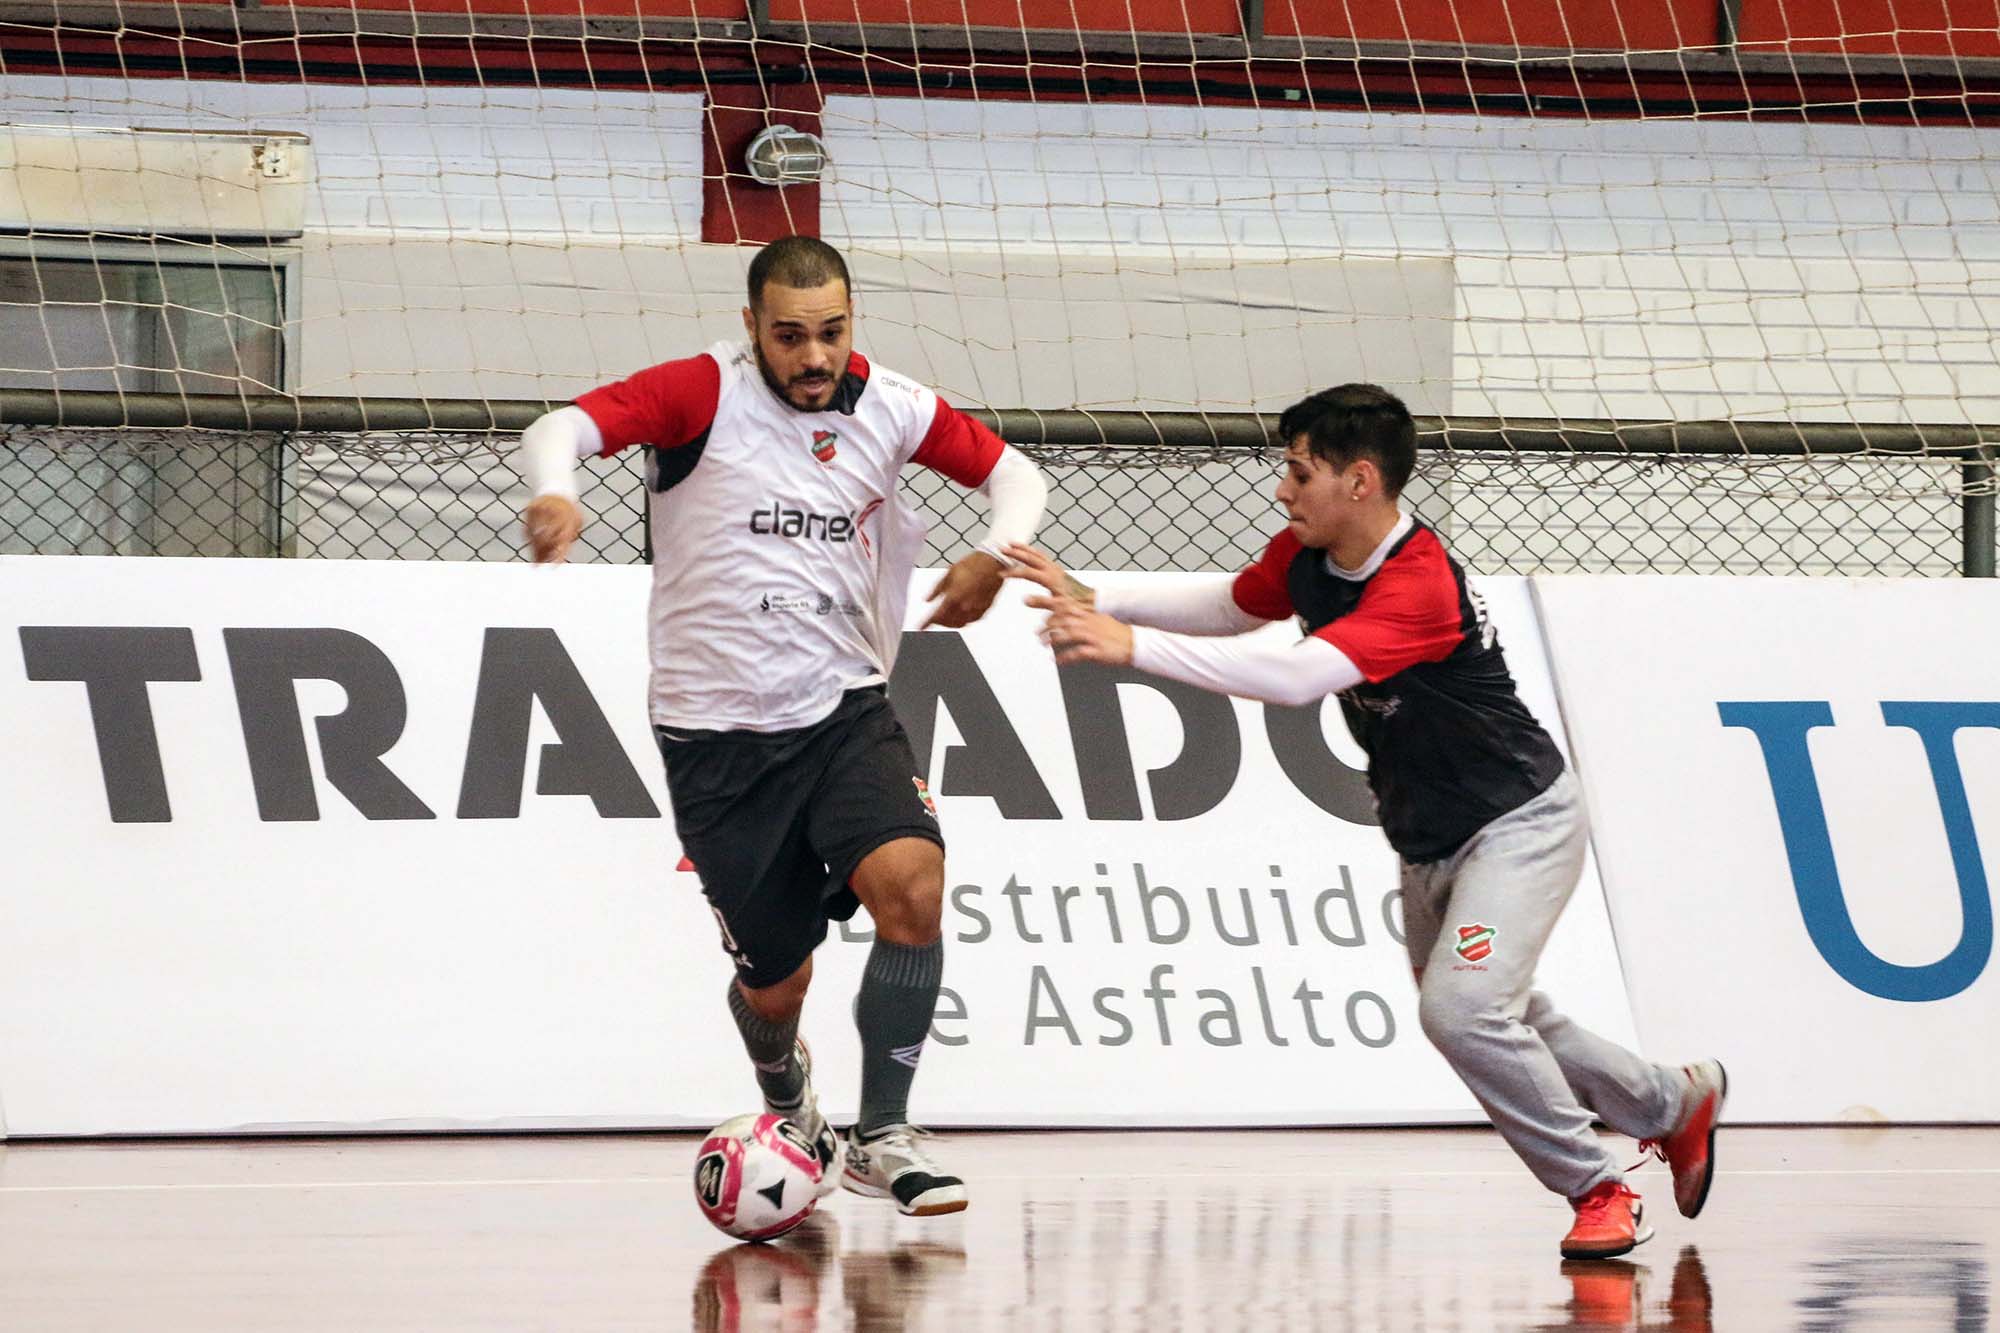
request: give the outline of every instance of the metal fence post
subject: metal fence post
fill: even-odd
[[[1968,578],[1992,578],[1996,576],[1996,520],[1995,468],[1991,449],[1983,447],[1969,455],[1962,469],[1963,497],[1963,575]]]

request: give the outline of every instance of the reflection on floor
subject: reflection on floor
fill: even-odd
[[[1020,1329],[1985,1329],[2000,1238],[2000,1129],[1724,1129],[1716,1191],[1701,1220],[1679,1219],[1659,1168],[1636,1174],[1660,1235],[1622,1260],[1576,1263],[1557,1256],[1568,1209],[1539,1190],[1492,1133],[1458,1130],[951,1134],[937,1148],[975,1191],[968,1213],[930,1221],[902,1218],[883,1202],[836,1194],[799,1232],[771,1246],[733,1246],[700,1219],[688,1194],[694,1139],[668,1135],[9,1146],[0,1150],[0,1324],[8,1328],[291,1329]]]

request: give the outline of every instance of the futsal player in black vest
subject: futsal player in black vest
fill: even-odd
[[[1015,546],[1013,576],[1035,580],[1045,591],[1028,602],[1050,612],[1043,633],[1060,662],[1126,665],[1222,693],[1296,707],[1336,694],[1350,731],[1366,753],[1382,829],[1400,858],[1406,940],[1424,1031],[1538,1180],[1571,1202],[1575,1221],[1560,1247],[1567,1258],[1614,1257],[1650,1237],[1639,1198],[1591,1129],[1592,1114],[1660,1154],[1672,1168],[1679,1211],[1693,1218],[1704,1204],[1714,1169],[1713,1136],[1727,1084],[1714,1060],[1679,1068],[1657,1065],[1577,1026],[1531,985],[1536,961],[1580,877],[1588,837],[1583,803],[1561,752],[1520,699],[1482,602],[1434,532],[1401,509],[1398,499],[1416,464],[1416,428],[1403,402],[1377,385],[1349,384],[1311,395],[1281,415],[1285,467],[1275,495],[1290,519],[1252,566],[1207,580],[1093,591],[1035,549]],[[1297,642],[1239,635],[1295,615],[1305,633]]]

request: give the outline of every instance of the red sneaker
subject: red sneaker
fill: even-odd
[[[1691,1086],[1687,1106],[1679,1124],[1663,1139],[1643,1141],[1640,1150],[1654,1153],[1670,1167],[1674,1181],[1676,1204],[1683,1217],[1695,1218],[1704,1206],[1714,1175],[1714,1135],[1727,1092],[1727,1075],[1721,1063],[1710,1060],[1684,1067]]]
[[[1643,1222],[1643,1203],[1638,1195],[1618,1181],[1606,1181],[1572,1203],[1576,1216],[1574,1224],[1562,1242],[1561,1253],[1565,1259],[1603,1259],[1625,1254],[1652,1236],[1652,1230]]]

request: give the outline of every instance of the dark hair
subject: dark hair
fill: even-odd
[[[1320,391],[1288,407],[1280,417],[1279,433],[1282,444],[1288,448],[1303,435],[1309,453],[1342,470],[1359,458],[1369,458],[1380,471],[1389,497],[1399,496],[1412,473],[1416,463],[1416,429],[1408,409],[1398,397],[1375,384],[1351,383]]]
[[[833,247],[814,237],[794,235],[778,239],[762,247],[749,265],[747,286],[750,306],[758,309],[765,286],[771,282],[793,288],[815,288],[837,279],[852,293],[848,272],[842,256]]]

